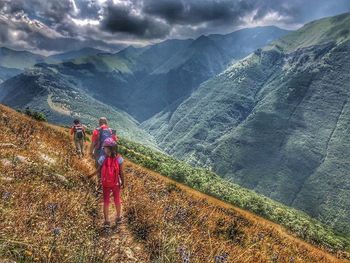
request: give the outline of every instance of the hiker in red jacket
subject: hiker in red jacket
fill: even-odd
[[[103,155],[102,143],[108,138],[112,138],[116,143],[118,140],[118,138],[115,132],[115,131],[108,127],[107,120],[104,116],[99,119],[99,127],[94,130],[92,136],[92,140],[90,148],[90,155],[94,158],[96,163],[96,167],[98,167],[98,162],[99,158]]]
[[[125,185],[123,170],[123,160],[122,156],[118,152],[118,148],[117,144],[113,138],[108,138],[102,143],[103,149],[103,153],[98,161],[98,167],[97,171],[90,175],[90,177],[101,174],[100,182],[101,181],[103,196],[103,202],[104,220],[104,228],[110,228],[109,212],[110,196],[112,192],[116,211],[116,216],[115,220],[116,224],[120,224],[122,222],[121,209],[121,190]]]
[[[86,136],[84,127],[78,119],[75,119],[71,128],[70,133],[73,137],[77,153],[80,157],[84,156],[84,144]]]

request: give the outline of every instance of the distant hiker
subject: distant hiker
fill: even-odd
[[[71,128],[71,135],[73,135],[76,150],[79,156],[83,156],[84,154],[84,144],[86,136],[84,127],[78,119],[76,119],[73,121],[73,125]]]
[[[98,166],[98,162],[99,158],[103,155],[102,145],[103,143],[107,138],[111,138],[116,142],[118,141],[118,137],[116,135],[115,131],[108,127],[107,120],[104,116],[99,119],[99,127],[94,130],[92,136],[92,140],[90,148],[90,152],[91,156],[95,159],[96,165],[97,168]]]
[[[123,160],[122,156],[118,154],[118,148],[117,144],[113,138],[108,138],[102,143],[103,149],[103,153],[100,157],[98,161],[98,168],[96,172],[90,176],[97,174],[101,174],[101,180],[103,195],[103,199],[104,207],[103,205],[104,217],[104,227],[110,227],[109,212],[110,196],[112,191],[116,210],[116,224],[120,224],[122,220],[121,213],[121,200],[120,193],[121,189],[125,186],[123,170]]]

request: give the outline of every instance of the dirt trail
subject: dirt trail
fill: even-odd
[[[99,230],[99,238],[98,243],[104,247],[107,253],[106,258],[109,262],[120,262],[125,263],[140,262],[142,263],[149,262],[148,256],[143,247],[140,243],[136,241],[127,226],[127,222],[125,221],[121,224],[117,226],[115,225],[114,220],[116,218],[115,209],[112,201],[110,207],[110,213],[111,227],[107,232],[103,227],[104,218],[103,217],[103,201],[101,195],[97,198],[99,208],[99,212],[97,216],[97,221],[96,223]],[[94,164],[93,160],[89,157],[85,157],[82,161],[84,163],[88,166],[91,172],[95,171]]]
[[[143,245],[135,241],[127,226],[127,223],[125,222],[118,226],[114,224],[113,220],[111,220],[112,226],[108,231],[100,227],[100,236],[99,243],[105,247],[110,248],[115,251],[115,248],[117,248],[118,253],[114,253],[107,259],[111,262],[123,262],[127,263],[132,262],[141,262],[143,263],[148,262],[147,258],[148,258],[144,251]],[[98,224],[102,227],[103,221],[103,215],[102,213],[103,209],[103,205],[100,201],[99,205],[100,207],[100,212],[98,218]],[[115,217],[115,214],[112,212],[113,206],[111,208],[111,219],[116,218]]]

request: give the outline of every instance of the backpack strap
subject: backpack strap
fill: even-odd
[[[100,158],[104,157],[103,162],[99,165],[102,167],[105,163],[107,159],[108,158],[104,155],[103,154]]]

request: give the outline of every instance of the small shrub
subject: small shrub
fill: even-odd
[[[24,111],[25,114],[30,117],[38,121],[46,122],[48,121],[46,115],[42,112],[40,112],[34,111],[27,107]]]

